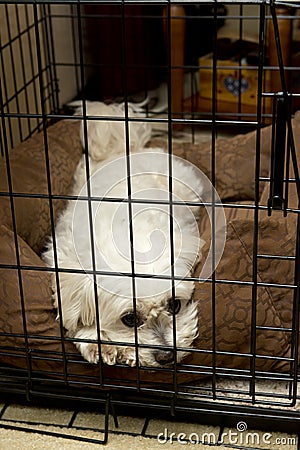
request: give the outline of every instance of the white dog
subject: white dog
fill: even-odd
[[[130,157],[125,155],[125,137],[124,110],[119,106],[96,103],[87,103],[87,113],[89,117],[98,116],[107,120],[88,120],[80,131],[84,147],[88,147],[88,172],[86,166],[87,158],[83,156],[76,170],[73,192],[77,199],[70,199],[65,210],[58,220],[55,235],[56,258],[52,238],[43,257],[48,265],[59,269],[59,283],[54,282],[55,302],[68,336],[74,338],[74,342],[85,359],[92,363],[97,363],[100,357],[107,364],[121,363],[133,366],[137,363],[146,366],[161,366],[181,361],[191,347],[197,335],[198,324],[197,309],[192,299],[194,283],[188,279],[199,258],[202,243],[195,218],[199,209],[194,203],[198,203],[203,189],[194,166],[159,149],[144,149],[151,135],[150,124],[136,119],[141,117],[129,106],[129,117],[137,120],[129,122]]]

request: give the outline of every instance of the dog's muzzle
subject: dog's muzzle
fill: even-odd
[[[173,351],[169,351],[159,350],[154,353],[154,355],[156,362],[162,365],[164,365],[169,364],[174,362],[174,353]]]

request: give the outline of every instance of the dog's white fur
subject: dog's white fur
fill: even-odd
[[[160,149],[145,149],[144,145],[151,135],[150,125],[137,121],[130,124],[130,137],[134,136],[134,141],[128,140],[131,147],[131,174],[144,174],[131,177],[131,199],[146,198],[163,203],[151,204],[132,203],[133,248],[130,247],[128,203],[103,201],[94,203],[89,211],[92,215],[95,256],[92,262],[88,203],[84,201],[69,201],[56,226],[55,239],[59,269],[72,269],[78,272],[59,271],[59,293],[55,282],[54,290],[56,307],[60,306],[64,326],[85,359],[92,363],[99,362],[99,349],[103,362],[108,364],[123,363],[134,366],[138,360],[140,365],[159,366],[171,363],[175,352],[177,363],[187,355],[197,335],[198,323],[197,308],[192,299],[194,283],[183,278],[190,276],[199,256],[202,243],[196,231],[194,214],[198,214],[195,206],[191,215],[190,208],[173,205],[173,215],[174,241],[170,241],[170,218],[168,202],[169,198],[168,156]],[[84,138],[84,125],[81,132],[83,144],[88,141],[90,180],[89,184],[91,196],[101,198],[105,195],[121,199],[128,198],[127,169],[124,154],[125,130],[123,122],[88,120],[87,125],[88,139]],[[202,187],[191,167],[178,158],[172,158],[173,199],[192,202],[199,201]],[[98,103],[87,103],[88,116],[125,116],[118,106],[109,106]],[[76,169],[73,191],[73,195],[87,195],[85,155]],[[56,267],[52,238],[43,257],[49,266]],[[129,326],[123,323],[127,313],[136,320],[136,326]],[[174,294],[181,307],[175,316],[173,309]],[[132,278],[132,255],[135,259],[134,272],[141,275]],[[173,271],[170,266],[172,245],[174,246]],[[106,273],[93,275],[93,268]],[[174,273],[177,278],[173,285],[170,279]],[[165,239],[163,247],[159,243],[162,235]],[[130,117],[134,116],[134,111],[130,109]],[[116,222],[116,228],[112,229],[112,222]],[[113,144],[118,135],[118,145]],[[96,342],[83,342],[89,339]]]

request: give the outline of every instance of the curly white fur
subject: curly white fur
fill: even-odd
[[[113,122],[107,126],[102,122],[88,123],[90,180],[88,189],[86,182],[86,162],[83,156],[75,173],[73,195],[80,195],[78,201],[70,200],[65,210],[58,220],[55,236],[59,274],[59,286],[54,286],[56,305],[60,302],[63,324],[69,336],[73,338],[83,357],[93,363],[98,363],[100,355],[106,364],[124,363],[132,366],[138,363],[147,366],[159,366],[172,363],[174,356],[179,363],[187,353],[197,335],[198,323],[196,304],[191,300],[194,287],[193,281],[183,280],[190,275],[199,257],[202,242],[198,235],[194,214],[199,210],[195,207],[190,208],[185,205],[174,205],[170,219],[169,195],[169,156],[160,149],[144,150],[146,139],[143,128],[139,129],[134,140],[130,163],[131,179],[131,200],[139,200],[131,204],[131,217],[129,213],[127,170],[127,159],[119,155],[125,152],[124,123],[121,132],[114,130],[120,125]],[[191,167],[178,158],[172,157],[172,179],[173,201],[198,202],[203,188]],[[116,107],[97,104],[88,105],[89,114],[101,116],[105,110],[107,116],[115,114]],[[55,267],[53,245],[52,239],[43,257],[49,266]],[[88,201],[80,200],[80,196],[86,198],[89,190],[94,199],[89,210]],[[133,233],[133,246],[130,245],[130,225]],[[93,242],[90,236],[90,218],[92,222]],[[172,274],[177,278],[172,289]],[[114,201],[104,201],[105,197],[114,198]],[[170,231],[173,226],[173,242]],[[94,249],[94,260],[90,257]],[[171,259],[174,263],[171,269]]]
[[[96,102],[86,101],[85,108],[86,117],[94,117],[94,119],[87,119],[85,124],[84,119],[82,122],[80,133],[82,143],[84,148],[88,148],[88,152],[91,158],[96,161],[103,160],[109,157],[112,152],[115,154],[124,154],[124,145],[126,138],[126,126],[124,121],[125,113],[125,104],[112,104],[108,105],[101,102]],[[145,146],[151,137],[151,124],[145,120],[146,114],[139,108],[135,107],[132,103],[127,103],[129,146],[131,151],[138,151]],[[70,103],[70,106],[76,107],[75,115],[83,115],[83,110],[82,101]],[[85,139],[85,128],[87,131],[87,139]]]

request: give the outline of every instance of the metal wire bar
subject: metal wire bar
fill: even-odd
[[[129,135],[129,124],[128,120],[129,116],[128,105],[128,85],[127,70],[126,33],[127,29],[126,24],[126,18],[125,1],[123,0],[121,8],[121,19],[122,17],[121,26],[122,32],[121,36],[122,42],[122,50],[121,54],[122,60],[122,84],[125,107],[124,121],[125,120],[125,143],[126,165],[128,206],[129,232],[130,253],[131,261],[131,275],[132,301],[134,316],[137,317],[137,306],[136,283],[135,279],[136,277],[136,271],[134,231],[133,222],[132,193],[131,162],[130,136]],[[134,328],[134,346],[136,361],[136,368],[135,375],[136,375],[137,391],[140,387],[139,354],[138,326],[137,321],[135,321]]]
[[[90,247],[92,266],[92,271],[94,294],[94,300],[96,316],[95,321],[97,336],[97,343],[99,356],[100,374],[100,385],[103,381],[103,368],[101,342],[101,325],[99,309],[98,294],[98,287],[96,273],[95,236],[94,238],[93,220],[91,194],[91,189],[89,155],[87,120],[87,110],[85,94],[85,68],[84,61],[83,38],[81,11],[81,5],[78,1],[76,10],[77,12],[77,24],[79,47],[80,71],[80,77],[82,96],[83,129],[85,166],[86,178],[87,197],[88,215],[89,227]]]
[[[259,218],[258,214],[259,194],[260,155],[260,147],[261,143],[260,126],[258,126],[256,130],[255,176],[255,192],[254,197],[255,205],[253,221],[254,220],[253,234],[252,263],[252,279],[253,283],[252,290],[251,325],[251,368],[252,378],[249,387],[250,394],[252,395],[252,402],[255,403],[255,383],[256,361],[256,337],[257,315],[257,292],[258,282],[257,278],[258,266],[257,262],[258,244],[258,222]],[[261,4],[260,9],[259,34],[259,49],[258,56],[259,60],[257,93],[258,97],[257,106],[257,118],[258,124],[260,124],[262,115],[261,93],[263,88],[263,69],[262,69],[264,58],[265,26],[265,6]]]
[[[49,196],[49,206],[50,214],[51,230],[53,241],[53,248],[55,265],[57,266],[58,262],[57,250],[55,236],[55,224],[54,209],[53,202],[51,198],[52,189],[50,165],[48,141],[47,130],[47,119],[45,102],[43,86],[42,67],[42,54],[40,38],[40,34],[39,15],[38,6],[34,3],[33,9],[35,21],[35,36],[37,52],[37,63],[39,71],[39,86],[40,100],[41,102],[40,107],[42,112],[43,126],[43,134],[44,142],[45,158],[47,178],[47,185]],[[65,381],[67,381],[67,366],[66,359],[64,356],[63,361],[63,370]],[[59,282],[59,276],[57,272],[55,275],[55,280],[58,290],[58,303],[60,299]],[[65,348],[63,338],[61,342],[62,348],[62,352],[65,356]],[[63,326],[61,321],[60,326],[61,336],[63,336]]]
[[[216,146],[217,128],[216,124],[217,102],[217,48],[217,4],[215,4],[213,12],[214,14],[213,47],[213,57],[212,80],[212,127],[211,140],[212,144],[211,155],[211,163],[212,203],[212,214],[211,218],[212,236],[212,270],[215,266],[215,234],[216,230],[215,201],[215,192],[214,188],[216,183]],[[215,272],[213,269],[212,276],[211,292],[212,298],[212,326],[213,330],[212,337],[212,347],[213,351],[212,358],[212,367],[213,373],[212,382],[213,398],[215,398],[216,384],[216,279]]]
[[[28,380],[28,386],[31,382],[31,376],[32,368],[31,363],[27,329],[27,323],[25,303],[24,294],[23,282],[22,277],[22,272],[20,268],[20,257],[16,217],[15,210],[15,206],[13,197],[10,197],[10,203],[12,222],[15,255],[16,259],[16,266],[19,289],[21,307],[21,311],[22,323],[24,334],[24,345],[26,356],[26,364]],[[0,100],[2,128],[2,132],[4,144],[5,157],[5,161],[7,173],[8,186],[9,192],[13,191],[12,177],[11,174],[10,161],[9,150],[6,131],[6,126],[4,117],[3,112],[3,105],[1,85],[1,80],[0,82]]]
[[[173,183],[172,174],[173,166],[172,168],[173,140],[173,115],[175,112],[172,108],[172,72],[174,69],[171,52],[172,40],[171,42],[172,36],[171,31],[173,18],[171,12],[170,1],[167,7],[167,41],[168,81],[168,156],[168,180],[169,202],[169,220],[170,246],[170,269],[171,293],[173,301],[176,297],[174,263],[175,258],[174,253],[174,238],[173,215]],[[172,323],[173,328],[172,332],[173,336],[174,365],[173,376],[173,388],[174,392],[171,404],[171,414],[175,416],[175,411],[174,409],[177,397],[177,357],[176,334],[176,318],[174,312]]]

